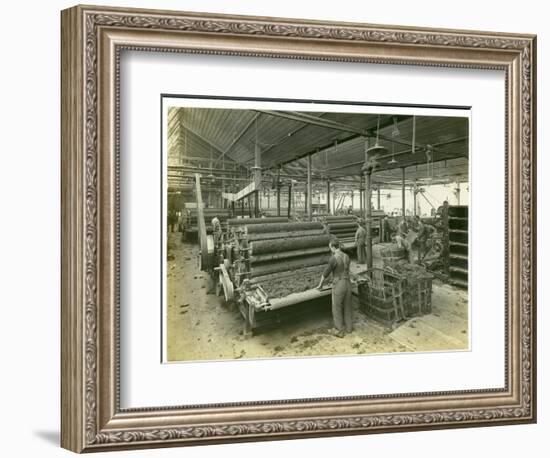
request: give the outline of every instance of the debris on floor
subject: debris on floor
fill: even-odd
[[[167,356],[169,361],[214,360],[230,359],[296,357],[327,355],[349,355],[421,351],[467,349],[469,340],[468,331],[468,296],[466,291],[454,288],[437,280],[433,281],[433,310],[431,314],[416,317],[393,330],[364,315],[359,309],[357,297],[353,298],[354,331],[340,339],[327,334],[328,329],[333,328],[330,306],[320,308],[273,327],[257,329],[253,337],[247,339],[242,335],[243,320],[237,310],[223,306],[218,296],[207,293],[202,287],[207,280],[207,275],[200,271],[195,260],[199,254],[197,244],[180,242],[178,233],[170,233],[169,240],[174,259],[168,262],[168,270],[173,274],[168,278],[167,313]],[[320,276],[312,276],[317,287]]]

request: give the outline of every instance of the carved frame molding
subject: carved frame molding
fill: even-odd
[[[75,451],[83,451],[346,434],[527,422],[536,421],[536,319],[535,111],[536,40],[534,36],[311,21],[93,7],[74,7],[62,13],[62,335],[62,446]],[[506,205],[507,209],[507,350],[506,389],[447,393],[398,394],[394,396],[294,400],[225,405],[123,410],[119,408],[118,347],[118,185],[119,57],[124,48],[149,52],[189,52],[247,56],[494,69],[506,71],[507,127]],[[348,405],[349,414],[335,413]]]

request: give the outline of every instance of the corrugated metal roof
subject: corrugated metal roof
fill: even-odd
[[[431,162],[443,164],[459,158],[460,164],[456,165],[457,174],[467,174],[467,160],[469,149],[469,132],[468,117],[454,117],[416,116],[416,153],[412,153],[410,145],[413,139],[413,116],[378,115],[374,114],[305,112],[299,113],[285,112],[265,113],[252,110],[196,108],[170,108],[168,115],[168,152],[169,164],[184,164],[186,157],[204,158],[207,166],[212,162],[215,168],[220,159],[233,161],[248,168],[253,165],[255,143],[262,149],[262,169],[275,171],[280,165],[288,164],[295,173],[304,173],[308,163],[304,158],[307,154],[315,153],[312,157],[314,175],[336,178],[344,176],[359,176],[365,156],[365,138],[357,132],[366,131],[375,136],[378,121],[381,125],[378,143],[386,148],[387,152],[379,157],[373,178],[386,176],[393,178],[402,172],[398,169],[415,167],[415,176],[421,177],[429,173],[443,173],[442,167],[426,166]],[[348,128],[336,128],[326,122],[335,122]],[[432,150],[427,153],[421,148],[432,144]],[[375,139],[370,137],[368,145],[373,146]],[[309,117],[307,123],[301,118],[304,114]]]

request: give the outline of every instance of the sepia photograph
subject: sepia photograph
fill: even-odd
[[[162,97],[162,287],[162,362],[337,356],[470,350],[469,250],[470,158],[470,108],[385,105],[331,101],[248,99],[166,95]]]

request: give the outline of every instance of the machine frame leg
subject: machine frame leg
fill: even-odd
[[[252,306],[247,306],[249,307],[246,307],[245,317],[243,328],[243,338],[247,339],[253,337],[253,327],[252,325],[253,321],[253,317],[254,311]]]

